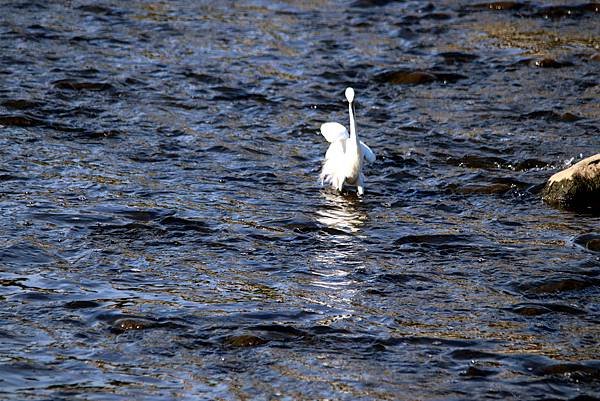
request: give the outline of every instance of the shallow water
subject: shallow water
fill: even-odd
[[[354,1],[268,2],[134,2],[4,2],[0,26],[0,204],[2,212],[0,260],[0,398],[9,400],[326,399],[346,400],[597,399],[600,393],[600,216],[552,209],[541,202],[538,187],[556,170],[600,150],[599,120],[600,20],[597,5],[565,6],[571,2],[518,3]],[[360,200],[351,189],[341,194],[320,187],[316,180],[327,145],[317,130],[323,121],[347,121],[343,90],[350,84],[356,89],[358,133],[379,157],[367,170],[366,195]]]

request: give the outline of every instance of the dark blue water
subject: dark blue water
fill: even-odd
[[[539,186],[554,172],[600,150],[599,54],[600,20],[597,4],[566,2],[505,2],[490,4],[464,1],[246,2],[132,2],[3,1],[0,32],[0,398],[8,400],[474,400],[591,400],[600,398],[600,217],[589,213],[555,210],[540,201]],[[325,121],[348,123],[343,93],[348,85],[356,88],[358,133],[379,157],[367,170],[366,195],[359,199],[351,189],[339,194],[319,186],[317,179],[327,144],[317,129]]]

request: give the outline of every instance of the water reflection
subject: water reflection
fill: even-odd
[[[316,212],[316,220],[321,224],[333,230],[324,232],[320,235],[321,245],[320,250],[316,255],[314,263],[310,268],[310,274],[314,277],[312,284],[319,287],[337,290],[331,296],[338,302],[349,302],[356,290],[351,286],[355,282],[349,277],[355,270],[363,267],[361,236],[358,233],[367,220],[367,214],[360,206],[362,200],[351,195],[343,195],[335,192],[323,191],[325,201]]]
[[[350,195],[343,195],[325,190],[323,193],[326,201],[316,213],[317,215],[316,219],[320,223],[334,229],[349,233],[357,233],[367,220],[367,214],[359,207],[361,204],[361,199]]]

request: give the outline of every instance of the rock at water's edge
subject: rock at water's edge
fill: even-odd
[[[552,205],[568,209],[591,209],[595,211],[600,210],[600,153],[580,161],[570,167],[553,175],[548,181],[545,186],[542,193],[543,200]]]

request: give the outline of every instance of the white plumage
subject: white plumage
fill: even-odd
[[[374,153],[366,144],[359,140],[356,131],[353,108],[354,90],[350,87],[345,90],[345,96],[349,103],[350,135],[343,125],[336,122],[328,122],[321,125],[321,133],[330,144],[325,156],[325,161],[320,175],[321,183],[326,183],[341,192],[343,184],[356,185],[358,194],[363,196],[364,190],[364,175],[362,171],[364,160],[368,162],[373,162],[376,158]]]

